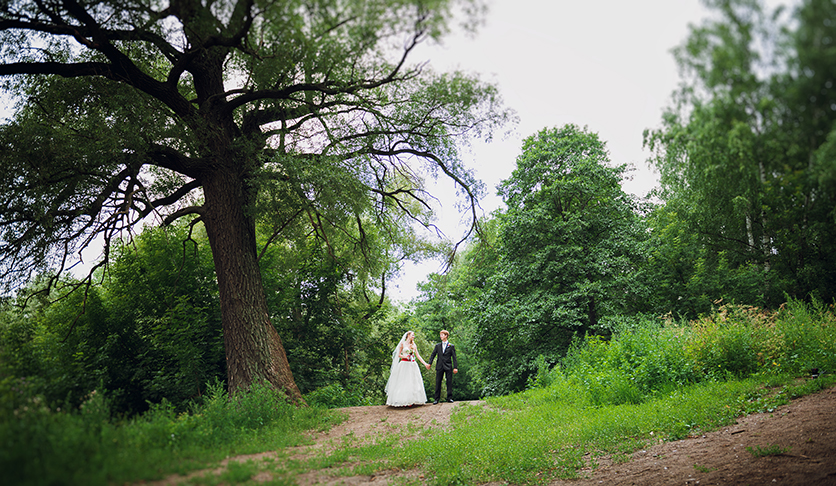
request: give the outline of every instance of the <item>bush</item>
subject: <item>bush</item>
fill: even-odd
[[[664,319],[640,318],[612,325],[612,337],[608,341],[599,336],[588,336],[583,340],[575,342],[563,360],[562,376],[586,390],[590,403],[597,405],[639,403],[647,397],[664,394],[679,387],[699,382],[743,378],[759,373],[806,375],[813,370],[836,370],[836,316],[832,308],[815,301],[809,304],[792,300],[778,312],[771,312],[752,307],[728,305],[719,308],[714,313],[691,322],[676,322]],[[548,379],[541,369],[537,379]]]
[[[527,389],[538,388],[548,388],[554,381],[555,375],[560,373],[559,367],[555,367],[554,369],[550,369],[550,366],[544,355],[541,354],[536,358],[535,363],[537,370],[535,374],[527,378]]]
[[[253,385],[250,390],[229,397],[220,381],[209,385],[207,397],[201,402],[192,404],[190,413],[177,413],[174,405],[166,400],[152,405],[147,412],[125,421],[112,418],[109,400],[102,393],[92,392],[77,410],[69,411],[49,408],[42,397],[34,393],[26,382],[6,378],[0,385],[0,484],[78,484],[101,485],[131,481],[156,479],[169,472],[187,472],[228,456],[296,445],[302,442],[301,431],[327,424],[332,417],[312,408],[297,408],[286,401],[284,394],[262,385]]]
[[[778,312],[775,327],[782,339],[775,352],[775,368],[783,368],[783,371],[800,375],[809,374],[813,369],[832,372],[836,369],[836,315],[833,304],[828,306],[815,299],[810,305],[794,299],[790,299]]]
[[[761,359],[773,328],[774,314],[753,307],[743,306],[725,305],[709,316],[698,319],[689,324],[689,341],[688,354],[698,365],[703,379],[722,379],[728,374],[737,377],[749,376],[759,370],[762,363]]]
[[[48,407],[43,397],[34,393],[26,381],[7,378],[0,382],[0,476],[1,484],[66,484],[103,483],[106,477],[101,472],[108,454],[109,442],[103,439],[113,436],[108,402],[101,393],[92,392],[77,411],[70,413]],[[80,471],[80,465],[84,465],[85,471]]]

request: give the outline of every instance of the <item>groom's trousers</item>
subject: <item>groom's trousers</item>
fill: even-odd
[[[436,372],[435,395],[434,397],[435,401],[440,401],[442,377],[443,379],[446,374],[447,400],[453,400],[452,387],[452,378],[453,374],[452,369],[442,370],[444,369],[437,368]]]

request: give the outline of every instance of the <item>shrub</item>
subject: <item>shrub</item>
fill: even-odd
[[[208,386],[208,393],[203,401],[192,404],[190,412],[177,413],[174,405],[166,400],[150,406],[148,411],[129,420],[112,418],[109,400],[100,392],[90,393],[78,409],[67,411],[48,407],[42,397],[34,393],[32,386],[23,381],[8,378],[0,381],[0,484],[80,484],[101,485],[131,481],[157,479],[164,473],[188,471],[230,455],[298,445],[302,440],[301,431],[328,424],[332,417],[312,408],[298,408],[286,402],[284,394],[258,384],[230,398],[219,380]]]
[[[765,311],[754,307],[729,305],[722,306],[712,314],[690,322],[675,322],[671,320],[642,317],[612,322],[612,337],[608,341],[600,336],[589,336],[574,343],[562,362],[562,373],[565,378],[586,390],[589,402],[597,405],[639,403],[646,397],[659,395],[692,383],[748,377],[758,373],[807,375],[813,370],[836,370],[836,317],[832,308],[815,301],[809,304],[792,300],[778,312]],[[533,382],[549,377],[542,370]]]
[[[537,370],[535,374],[527,378],[527,389],[538,388],[547,388],[552,384],[555,378],[555,374],[560,374],[559,367],[556,367],[552,370],[544,355],[541,354],[536,358],[535,363]]]
[[[357,389],[347,390],[339,383],[333,383],[311,392],[305,395],[305,399],[308,404],[312,406],[324,408],[341,408],[345,407],[373,405],[372,400],[365,398],[361,392]]]
[[[0,477],[1,484],[81,484],[89,482],[105,482],[101,467],[107,456],[108,442],[102,438],[113,436],[108,402],[102,394],[94,391],[86,399],[78,410],[71,413],[51,409],[42,396],[35,394],[26,381],[7,378],[0,382]],[[79,465],[84,465],[86,471],[80,472]]]
[[[809,374],[814,369],[832,371],[836,370],[836,315],[833,304],[828,306],[817,300],[809,304],[791,298],[780,310],[777,316],[776,331],[782,338],[774,360],[784,371],[800,375]]]

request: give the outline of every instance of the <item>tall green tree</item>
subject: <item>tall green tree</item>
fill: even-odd
[[[709,313],[722,302],[735,302],[757,305],[764,305],[764,289],[769,287],[767,277],[760,263],[741,264],[738,256],[706,246],[702,235],[697,234],[681,215],[689,213],[690,207],[680,207],[681,201],[670,200],[652,210],[647,219],[650,230],[648,260],[642,267],[643,285],[650,290],[646,294],[643,311],[689,318]]]
[[[836,20],[832,3],[815,0],[802,1],[789,19],[782,8],[771,13],[755,0],[715,0],[706,3],[720,15],[693,28],[686,42],[675,51],[685,77],[682,88],[664,117],[662,129],[646,133],[646,145],[656,152],[653,160],[661,175],[661,198],[666,202],[668,215],[676,214],[697,245],[690,255],[700,254],[690,274],[691,287],[705,293],[702,301],[723,298],[759,305],[776,306],[785,301],[785,293],[802,298],[812,293],[829,300],[836,294],[834,276],[834,195],[832,175],[836,159],[828,150],[827,138],[836,122],[834,45]],[[682,240],[667,240],[668,244],[679,245]],[[685,294],[686,302],[697,296]]]
[[[776,223],[775,242],[783,257],[775,265],[793,285],[789,292],[798,299],[813,294],[829,302],[836,298],[836,250],[836,126],[836,9],[832,3],[824,0],[804,0],[793,13],[796,28],[790,31],[787,50],[787,71],[773,83],[775,96],[783,101],[780,122],[774,133],[783,137],[787,160],[779,176],[780,183],[770,188],[772,195],[783,194],[774,210]]]
[[[476,197],[474,180],[458,161],[457,138],[487,135],[508,118],[493,87],[461,73],[439,74],[411,58],[419,43],[443,37],[453,10],[461,6],[470,13],[478,0],[297,0],[275,1],[246,0],[157,2],[152,0],[56,1],[11,0],[0,5],[0,78],[20,102],[12,120],[0,127],[0,278],[11,286],[48,266],[63,272],[75,253],[98,237],[106,247],[153,216],[165,224],[190,214],[206,228],[217,276],[229,386],[233,392],[261,379],[300,399],[281,340],[270,318],[258,264],[256,221],[264,208],[276,208],[277,227],[303,215],[320,238],[335,229],[322,210],[327,204],[353,215],[368,213],[374,223],[384,225],[412,202],[425,202],[420,179],[421,167],[451,177],[471,203]],[[331,175],[328,189],[339,188],[340,199],[322,198],[324,174]],[[357,217],[360,236],[367,221]]]
[[[572,125],[559,128],[545,129],[525,140],[512,176],[500,184],[499,191],[508,208],[499,217],[500,224],[497,272],[492,278],[480,304],[476,351],[485,369],[484,382],[490,386],[486,393],[505,393],[523,388],[529,375],[534,371],[536,358],[541,354],[552,364],[564,355],[574,336],[600,331],[602,319],[632,309],[631,301],[641,297],[637,290],[638,269],[643,260],[643,227],[636,201],[620,188],[625,166],[611,166],[605,145],[596,134]]]

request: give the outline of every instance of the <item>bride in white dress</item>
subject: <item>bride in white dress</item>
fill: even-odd
[[[427,399],[420,369],[416,361],[416,357],[422,364],[427,365],[420,355],[414,342],[414,331],[407,331],[393,351],[390,376],[385,389],[387,396],[386,405],[397,407],[411,406],[426,403]]]

